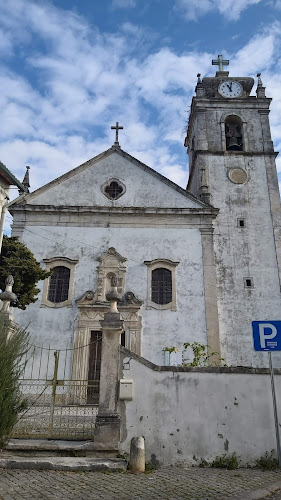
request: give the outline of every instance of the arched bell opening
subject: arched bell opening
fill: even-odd
[[[243,141],[242,120],[237,116],[231,115],[226,118],[225,123],[226,151],[243,151],[244,147],[243,146]]]

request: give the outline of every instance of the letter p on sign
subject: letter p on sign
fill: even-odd
[[[281,321],[253,321],[252,324],[253,333],[254,347],[256,351],[261,351],[265,350],[268,351],[272,351],[281,350]]]
[[[266,342],[264,341],[269,340],[275,338],[277,334],[277,330],[275,326],[271,324],[265,323],[260,323],[259,325],[260,345],[262,348],[266,348]]]

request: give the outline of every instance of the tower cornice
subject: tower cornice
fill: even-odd
[[[187,191],[189,191],[189,187],[192,181],[192,178],[194,173],[194,169],[196,161],[199,156],[213,156],[215,157],[220,156],[224,156],[230,158],[235,156],[248,157],[271,157],[275,159],[278,156],[279,152],[273,151],[263,151],[255,152],[235,151],[235,154],[231,151],[219,151],[199,150],[195,150],[192,158],[192,162],[189,166],[189,177],[187,187]]]

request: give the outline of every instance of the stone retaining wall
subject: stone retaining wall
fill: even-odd
[[[218,455],[237,453],[244,464],[253,462],[266,452],[276,448],[276,443],[269,369],[263,369],[231,367],[205,368],[159,367],[123,348],[121,354],[121,378],[133,380],[133,400],[120,401],[119,408],[122,418],[121,453],[129,452],[130,441],[133,436],[144,436],[146,448],[146,460],[168,464],[187,463],[198,463],[202,458],[210,462]],[[280,416],[281,386],[281,370],[276,370],[275,383],[278,409]]]

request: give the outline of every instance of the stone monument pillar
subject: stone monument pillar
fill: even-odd
[[[118,450],[120,439],[120,416],[117,411],[119,384],[119,356],[120,336],[123,330],[123,322],[120,318],[120,314],[117,308],[117,303],[121,298],[117,292],[117,280],[114,275],[111,280],[111,291],[106,295],[106,299],[110,302],[110,310],[104,316],[104,320],[100,321],[102,333],[101,373],[100,379],[99,411],[97,416],[95,428],[95,447],[106,450]]]
[[[5,283],[6,287],[4,292],[0,293],[0,310],[6,317],[9,321],[13,321],[13,318],[11,310],[10,305],[11,302],[15,302],[17,300],[17,296],[12,292],[12,287],[14,283],[13,275],[9,275],[6,279]]]

